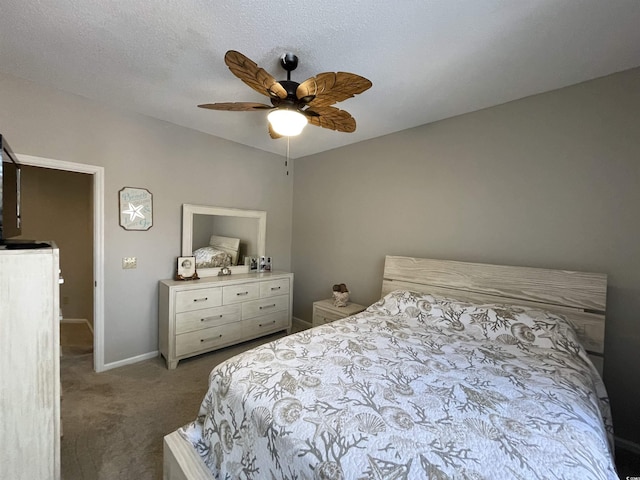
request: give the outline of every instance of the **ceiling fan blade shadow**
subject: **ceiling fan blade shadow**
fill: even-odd
[[[327,106],[318,106],[303,111],[306,115],[309,123],[316,126],[342,132],[351,133],[356,130],[356,121],[347,111],[341,110],[335,107]]]
[[[299,100],[305,97],[315,97],[306,104],[313,107],[322,106],[329,106],[352,97],[365,91],[372,86],[372,82],[362,76],[346,72],[325,72],[319,74],[304,81],[297,88],[296,95]]]
[[[287,93],[283,86],[271,75],[247,57],[239,52],[230,49],[225,55],[225,62],[233,74],[235,75],[250,87],[259,93],[268,96],[283,99],[287,98]]]
[[[270,109],[275,108],[271,105],[251,102],[222,102],[224,103],[202,104],[197,106],[200,108],[211,109],[211,110],[234,111],[250,111]]]

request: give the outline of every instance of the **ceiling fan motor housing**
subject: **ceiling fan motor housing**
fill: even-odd
[[[287,80],[283,80],[279,82],[286,91],[287,93],[287,99],[296,100],[297,100],[296,91],[299,85],[299,83],[293,81]]]

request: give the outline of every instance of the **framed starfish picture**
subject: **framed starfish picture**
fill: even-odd
[[[124,187],[119,192],[119,210],[120,226],[126,230],[149,230],[153,224],[153,206],[152,201],[153,195],[149,190],[142,188]]]

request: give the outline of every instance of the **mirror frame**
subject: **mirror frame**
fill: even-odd
[[[193,215],[231,216],[229,217],[253,218],[258,220],[257,253],[258,256],[265,256],[266,246],[266,211],[248,210],[233,208],[209,206],[187,204],[183,204],[182,209],[182,256],[192,256],[193,252]],[[221,270],[217,268],[205,268],[197,270],[197,274],[201,277],[217,276]],[[232,274],[244,273],[248,273],[248,265],[238,265],[229,267]]]

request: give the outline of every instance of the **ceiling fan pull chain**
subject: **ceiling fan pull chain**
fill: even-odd
[[[290,156],[290,137],[288,136],[286,137],[287,141],[287,147],[286,152],[285,167],[289,167],[288,166],[288,164]],[[289,175],[289,171],[288,168],[287,168],[286,173],[287,177]]]

